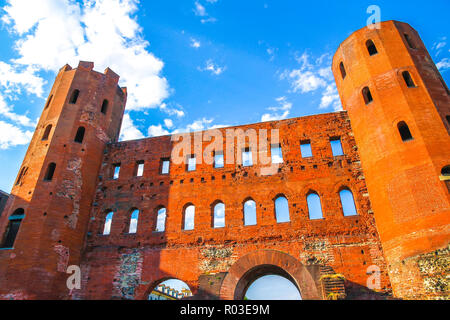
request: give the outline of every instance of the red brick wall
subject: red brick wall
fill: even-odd
[[[195,172],[186,172],[186,166],[171,164],[170,175],[160,175],[160,159],[170,157],[173,145],[169,136],[119,143],[108,146],[102,167],[96,193],[83,265],[84,289],[76,294],[76,298],[99,299],[122,298],[145,299],[148,292],[159,282],[168,278],[177,278],[186,282],[198,297],[211,289],[199,287],[199,278],[216,273],[227,272],[234,263],[247,254],[267,249],[277,250],[288,254],[304,265],[326,265],[345,275],[349,294],[355,298],[363,296],[367,278],[367,268],[372,265],[380,266],[383,292],[389,292],[390,286],[370,204],[357,150],[347,115],[343,112],[244,126],[240,129],[279,129],[284,161],[279,172],[271,176],[260,176],[260,164],[244,168],[236,164],[226,164],[222,170],[207,164],[198,164]],[[338,190],[343,186],[350,188],[354,195],[359,216],[343,217]],[[309,190],[315,190],[321,197],[324,219],[313,221],[309,219],[306,198]],[[274,198],[281,193],[289,200],[291,222],[277,224],[274,211]],[[219,199],[226,205],[226,228],[218,229],[211,228],[212,212],[210,205]],[[243,201],[250,197],[257,203],[257,226],[243,226]],[[195,231],[182,231],[182,212],[187,202],[195,205]],[[157,209],[161,206],[167,208],[166,232],[161,233],[153,232],[156,223]],[[329,138],[341,136],[345,156],[333,157]],[[138,208],[140,212],[137,234],[127,234],[132,208]],[[300,140],[311,139],[314,158],[301,158]],[[110,236],[101,235],[106,214],[110,209],[115,212]],[[136,161],[145,160],[144,177],[134,177]],[[111,169],[114,163],[122,163],[119,180],[111,180]]]

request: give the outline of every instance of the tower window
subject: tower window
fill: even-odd
[[[166,215],[167,217],[166,210],[164,207],[161,207],[157,212],[157,219],[155,232],[163,232],[165,231]]]
[[[28,170],[28,168],[27,167],[23,167],[21,170],[19,175],[17,179],[16,185],[19,185],[22,181],[26,174]]]
[[[15,210],[15,212],[9,218],[9,222],[5,237],[1,247],[6,249],[10,249],[13,248],[19,229],[23,219],[24,219],[24,210],[20,208],[20,209]]]
[[[366,105],[370,104],[373,100],[373,99],[370,89],[368,87],[364,87],[362,91],[362,94]]]
[[[137,229],[139,217],[139,210],[136,209],[132,211],[129,228],[129,234],[133,234],[137,233]]]
[[[308,158],[313,156],[312,151],[311,144],[310,140],[304,140],[306,141],[302,141],[300,146],[301,148],[301,152],[302,158]]]
[[[344,216],[353,216],[357,215],[357,212],[352,192],[347,188],[343,188],[339,193],[342,207]]]
[[[169,174],[170,168],[170,160],[168,159],[162,159],[161,162],[162,162],[161,165],[161,174],[165,174],[163,175]]]
[[[47,109],[51,103],[53,98],[53,95],[51,95],[47,102],[45,106],[45,109]]]
[[[47,141],[49,137],[52,127],[52,125],[48,125],[45,130],[41,140],[43,141]]]
[[[289,222],[290,220],[289,206],[288,201],[285,197],[281,195],[282,196],[277,197],[275,201],[275,215],[277,223]]]
[[[404,36],[406,41],[411,49],[416,49],[416,47],[414,43],[409,35],[405,33]]]
[[[373,41],[372,40],[368,40],[366,43],[366,46],[368,51],[370,55],[371,56],[372,56],[378,53],[377,49]]]
[[[136,174],[134,174],[138,177],[142,177],[143,176],[145,163],[144,161],[138,161],[136,164]]]
[[[271,153],[272,163],[275,164],[279,164],[283,163],[283,159],[281,146],[278,144],[271,146]]]
[[[121,165],[120,163],[118,164],[114,164],[113,167],[113,179],[116,180],[118,179],[120,174],[120,169]]]
[[[76,104],[79,96],[80,92],[77,88],[76,90],[74,90],[69,101],[70,104]]]
[[[404,71],[402,74],[402,75],[407,86],[407,87],[411,88],[416,87],[416,86],[409,72],[408,71]]]
[[[341,61],[339,66],[342,78],[343,79],[345,79],[346,75],[346,72],[343,62],[342,63]]]
[[[108,100],[105,99],[102,104],[101,111],[101,113],[106,114],[108,109],[108,104],[109,104]]]
[[[223,151],[217,151],[219,152],[214,152],[214,168],[223,168],[224,166],[224,156]]]
[[[195,225],[195,206],[191,204],[192,205],[189,205],[185,208],[184,213],[183,229],[186,230],[193,230]]]
[[[307,197],[307,202],[309,214],[309,219],[314,220],[323,219],[323,215],[322,211],[321,202],[319,195],[315,192],[311,192]]]
[[[190,172],[195,171],[196,169],[196,159],[195,155],[190,155],[192,156],[189,156],[188,160],[187,171]]]
[[[242,151],[242,159],[243,165],[244,167],[248,166],[252,166],[253,165],[252,158],[252,153],[250,148],[244,148]]]
[[[403,121],[398,124],[398,129],[401,137],[404,142],[408,141],[413,140],[413,137],[408,126],[405,122],[404,123]]]
[[[220,202],[218,202],[213,205],[213,228],[221,228],[225,227],[225,207],[224,203]]]
[[[76,134],[74,141],[74,142],[82,144],[81,143],[83,142],[85,133],[85,128],[83,127],[79,127]]]
[[[50,163],[48,166],[44,179],[44,181],[52,181],[56,167],[56,164],[54,163]]]
[[[254,202],[251,198],[244,203],[244,225],[247,226],[251,225],[255,225],[257,224],[256,205],[255,200]]]
[[[109,235],[111,231],[112,220],[113,218],[114,212],[110,211],[106,216],[104,225],[103,234],[104,235]]]
[[[332,150],[333,156],[340,156],[344,155],[344,154],[340,137],[333,137],[335,138],[330,138],[330,142]]]

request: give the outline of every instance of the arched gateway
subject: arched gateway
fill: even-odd
[[[264,275],[269,274],[279,275],[288,279],[294,283],[299,291],[304,300],[316,300],[323,299],[321,293],[319,281],[320,275],[320,271],[318,266],[304,266],[300,261],[288,254],[274,250],[259,250],[250,253],[240,258],[229,270],[222,284],[220,295],[220,300],[242,300],[248,288],[255,280]]]

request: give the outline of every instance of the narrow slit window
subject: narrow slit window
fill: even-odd
[[[373,41],[372,40],[369,40],[366,42],[366,46],[368,51],[370,55],[371,56],[376,55],[378,52],[376,47]]]
[[[44,179],[46,181],[52,181],[56,167],[56,164],[54,163],[50,163],[47,168],[47,170]]]
[[[342,78],[343,79],[345,79],[347,74],[346,75],[346,71],[343,63],[342,61],[339,66]]]
[[[74,90],[69,101],[70,104],[75,104],[77,103],[80,92],[77,88],[76,90]]]
[[[135,209],[131,214],[129,229],[129,234],[133,234],[137,233],[138,222],[139,218],[139,210]]]
[[[5,249],[12,249],[14,246],[15,241],[20,228],[20,226],[24,218],[24,210],[22,209],[17,209],[9,218],[9,222],[3,243],[1,247]]]
[[[74,142],[82,144],[81,143],[83,142],[85,133],[85,128],[83,127],[79,127],[76,134],[74,141]]]
[[[341,140],[339,137],[335,137],[330,139],[331,149],[332,147],[332,152],[333,156],[343,156],[344,154],[342,146]]]
[[[275,164],[279,164],[283,163],[283,161],[282,150],[281,145],[277,144],[278,145],[272,145],[271,148],[271,155],[272,163]]]
[[[192,155],[188,158],[188,166],[187,171],[191,172],[196,170],[196,157]]]
[[[256,206],[256,202],[252,200],[247,200],[244,204],[244,225],[247,226],[256,225],[257,223]]]
[[[108,106],[109,104],[108,100],[105,99],[102,104],[101,109],[101,113],[106,114],[108,110]]]
[[[213,208],[213,227],[216,228],[221,228],[225,227],[225,207],[224,203],[220,202],[218,203],[216,203]]]
[[[398,124],[398,129],[401,137],[404,142],[408,141],[413,140],[413,137],[408,126],[405,122],[404,123],[403,121]]]
[[[169,174],[170,170],[170,160],[168,159],[162,159],[161,162],[162,160],[161,169],[161,174],[165,175]]]
[[[306,141],[302,141],[300,145],[301,149],[301,152],[302,158],[308,158],[313,157],[312,148],[311,149],[311,144],[310,140],[304,140]]]
[[[407,87],[412,88],[416,87],[416,86],[409,72],[408,71],[404,71],[402,74],[404,80],[407,86]]]
[[[408,46],[412,49],[416,49],[416,47],[414,43],[409,35],[405,33],[404,35],[405,39],[408,44]]]
[[[317,193],[313,192],[314,193],[310,193],[307,197],[307,203],[308,207],[309,217],[312,220],[316,220],[323,219],[323,215],[322,211],[321,202],[319,195]]]
[[[157,219],[155,232],[164,232],[165,230],[165,226],[167,213],[166,208],[162,207],[157,212]]]
[[[195,224],[195,207],[194,205],[190,205],[185,208],[184,217],[184,227],[183,225],[184,230],[194,230]]]
[[[47,109],[50,105],[52,101],[53,97],[53,95],[51,95],[48,100],[45,106],[45,109]]]
[[[103,235],[109,235],[111,231],[112,220],[113,218],[114,212],[110,211],[106,216],[103,231]]]
[[[214,168],[223,168],[224,166],[224,156],[223,151],[219,151],[214,153]]]
[[[253,165],[252,158],[252,153],[250,148],[244,148],[242,151],[242,159],[243,165],[244,167],[251,166]]]
[[[290,217],[288,200],[283,196],[279,196],[275,201],[275,214],[277,223],[289,222],[290,221]]]
[[[48,140],[52,129],[52,125],[48,125],[45,130],[41,140],[43,141],[47,141]]]
[[[113,179],[116,180],[119,178],[120,173],[120,169],[121,165],[119,164],[114,164],[113,167]]]
[[[136,176],[138,177],[142,177],[144,172],[144,168],[145,164],[144,161],[138,161],[136,164],[137,168],[136,169]]]
[[[356,216],[357,214],[356,206],[355,205],[354,198],[352,193],[349,189],[345,188],[339,193],[342,207],[344,216]]]
[[[370,104],[373,100],[373,99],[370,89],[367,87],[365,87],[364,89],[363,87],[362,94],[366,105]]]

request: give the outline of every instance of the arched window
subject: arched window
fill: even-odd
[[[323,215],[322,211],[321,202],[320,198],[318,194],[314,192],[312,192],[307,196],[307,200],[309,215],[310,220],[323,219]]]
[[[345,79],[346,75],[346,72],[343,62],[342,63],[341,61],[339,66],[342,78],[343,79]]]
[[[109,235],[111,231],[112,220],[113,218],[114,212],[110,211],[106,216],[104,225],[103,234],[104,235]]]
[[[165,230],[165,226],[167,214],[166,213],[166,208],[162,207],[157,211],[157,216],[156,227],[155,231],[158,232],[164,232]]]
[[[213,228],[221,228],[225,227],[225,207],[224,203],[220,202],[217,202],[217,203],[213,205]]]
[[[409,72],[408,71],[404,71],[403,73],[402,71],[402,75],[407,86],[407,87],[412,88],[412,87],[416,87],[416,86]]]
[[[106,114],[107,112],[109,103],[108,100],[105,99],[102,104],[101,111],[101,113]]]
[[[256,225],[257,223],[256,205],[255,201],[251,200],[247,200],[244,204],[244,225],[248,226],[252,225]]]
[[[56,167],[56,164],[54,163],[50,163],[48,166],[44,179],[46,181],[51,181],[53,178]]]
[[[46,104],[44,109],[47,109],[51,103],[53,98],[53,95],[51,95],[48,100]]]
[[[404,36],[408,44],[411,49],[416,49],[416,47],[414,43],[408,34],[405,33]]]
[[[15,241],[23,219],[24,219],[25,215],[25,213],[24,209],[20,208],[15,210],[13,214],[9,217],[9,222],[1,248],[6,249],[12,249],[14,246]]]
[[[28,170],[28,167],[23,167],[20,172],[16,182],[16,185],[19,185],[22,181]]]
[[[366,46],[368,51],[370,55],[371,56],[372,56],[378,53],[377,49],[373,41],[372,40],[368,40],[366,43]]]
[[[403,121],[398,124],[398,129],[401,137],[404,142],[407,141],[413,140],[413,137],[407,124]]]
[[[49,137],[52,127],[52,125],[51,124],[47,126],[45,130],[41,140],[43,141],[47,141]]]
[[[76,88],[73,92],[69,101],[70,104],[76,104],[80,93],[81,92],[77,89]]]
[[[78,143],[82,143],[84,139],[85,132],[85,128],[83,127],[79,127],[76,134],[74,141],[74,142]]]
[[[288,200],[283,196],[280,196],[276,198],[275,203],[275,212],[277,223],[289,222],[290,221],[290,217]]]
[[[129,229],[129,234],[133,234],[137,233],[137,229],[139,216],[139,210],[135,209],[134,209],[131,214]]]
[[[357,215],[357,212],[352,192],[349,189],[345,188],[339,192],[342,207],[344,216],[353,216]]]
[[[368,87],[364,87],[362,91],[362,94],[366,105],[370,104],[373,100],[373,99],[370,89]]]
[[[184,230],[193,230],[195,226],[195,206],[193,205],[189,205],[185,208],[184,213],[184,224],[183,226]]]

